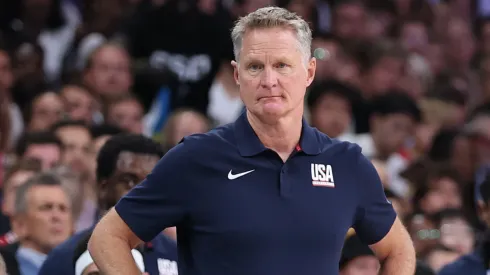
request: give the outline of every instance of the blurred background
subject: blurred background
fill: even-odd
[[[0,224],[0,245],[5,246],[19,241],[13,225],[15,192],[26,180],[42,171],[65,169],[57,174],[71,175],[70,185],[73,223],[66,224],[76,232],[92,226],[97,209],[96,156],[102,145],[113,135],[124,132],[142,135],[154,139],[165,152],[175,145],[186,135],[205,132],[214,127],[232,122],[243,110],[230,63],[233,58],[230,30],[237,18],[266,5],[282,6],[297,13],[309,22],[313,32],[312,54],[318,59],[317,75],[305,99],[306,115],[312,125],[331,137],[358,143],[377,169],[388,196],[412,236],[420,263],[435,273],[461,256],[473,252],[486,238],[487,194],[481,194],[479,186],[484,182],[490,165],[490,0],[142,0],[1,0],[0,5],[0,186],[2,190],[2,213]],[[341,264],[343,274],[376,274],[377,261],[370,265],[373,255],[354,245]],[[52,243],[45,253],[68,237],[71,233]],[[37,231],[38,221],[31,221],[30,230]]]

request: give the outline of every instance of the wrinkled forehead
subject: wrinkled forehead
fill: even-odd
[[[151,171],[158,161],[160,159],[158,155],[154,154],[135,153],[127,151],[123,151],[119,154],[116,165],[116,169],[122,172],[141,173],[147,174]]]

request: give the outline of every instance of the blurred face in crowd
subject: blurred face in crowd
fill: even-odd
[[[11,61],[9,56],[6,52],[2,51],[0,51],[0,93],[3,92],[9,91],[12,86],[13,82],[13,76],[12,72]]]
[[[63,88],[61,92],[61,97],[65,105],[65,112],[69,115],[71,119],[76,120],[82,120],[89,124],[92,122],[92,118],[95,107],[95,98],[91,95],[89,91],[82,87],[73,85],[68,85]]]
[[[62,158],[62,162],[67,165],[68,165],[77,172],[85,175],[91,171],[90,167],[94,157],[93,152],[93,147],[91,135],[88,129],[84,127],[78,126],[66,126],[58,129],[55,133],[62,142],[65,148]]]
[[[428,254],[426,258],[426,261],[429,266],[433,270],[437,273],[445,266],[453,262],[458,259],[461,255],[459,253],[452,251],[448,251],[441,249],[435,249]]]
[[[462,199],[460,194],[460,190],[458,184],[453,180],[447,177],[441,177],[443,178],[435,179],[429,182],[429,190],[421,200],[420,203],[420,208],[426,213],[430,214],[434,214],[444,209],[450,208],[454,208],[458,209],[462,207]]]
[[[305,65],[305,54],[299,47],[299,43],[295,34],[292,30],[276,27],[278,28],[253,29],[246,31],[243,37],[239,63],[233,61],[235,81],[239,84],[241,98],[247,108],[248,112],[266,121],[275,121],[279,118],[298,110],[302,111],[306,89],[311,83],[315,74],[316,62],[314,58],[310,59]]]
[[[105,207],[111,207],[115,205],[119,199],[132,189],[137,184],[144,180],[146,176],[150,173],[153,168],[160,159],[158,155],[134,153],[128,151],[124,151],[119,154],[115,170],[112,176],[106,181],[99,183],[99,193],[100,199],[105,205]]]
[[[448,59],[452,61],[453,64],[466,68],[469,64],[474,53],[475,49],[475,45],[474,38],[472,34],[468,23],[463,20],[459,19],[452,19],[448,24],[447,34],[446,53]]]
[[[39,85],[44,85],[43,56],[43,52],[41,47],[28,43],[24,43],[17,48],[14,54],[14,73],[16,81],[15,86],[16,84],[17,89],[32,96],[32,92],[37,90]]]
[[[91,65],[86,72],[85,79],[88,85],[97,93],[101,96],[107,99],[113,98],[125,94],[127,94],[132,84],[132,78],[130,70],[130,59],[126,51],[121,48],[114,46],[104,46],[96,51],[91,58]]]
[[[110,135],[102,135],[104,136],[100,136],[94,139],[93,143],[94,145],[94,152],[95,156],[97,156],[99,152],[102,147],[107,141],[108,140],[113,136]]]
[[[403,25],[402,28],[400,38],[402,45],[408,50],[412,52],[416,52],[420,54],[425,54],[427,49],[429,40],[427,30],[425,26],[422,22],[409,22]]]
[[[471,140],[471,145],[475,153],[476,165],[478,166],[484,164],[490,164],[490,116],[482,115],[475,118],[472,123],[474,126],[474,132],[473,137],[469,140]]]
[[[455,252],[459,253],[459,256],[470,253],[473,249],[473,246],[475,242],[475,236],[473,230],[467,221],[461,218],[450,218],[442,221],[440,230],[441,232],[441,237],[440,242],[447,247],[454,250]]]
[[[431,248],[437,244],[440,236],[439,230],[436,230],[435,226],[432,221],[422,214],[417,214],[411,218],[411,220],[407,221],[407,228],[412,238],[417,255],[425,255]]]
[[[368,255],[364,256],[360,256],[353,259],[348,262],[342,269],[339,274],[342,275],[377,275],[380,267],[380,265],[378,260],[375,256]]]
[[[68,196],[60,186],[34,186],[26,193],[26,201],[27,207],[26,212],[17,214],[14,219],[14,231],[20,236],[22,245],[40,252],[47,254],[55,247],[67,239],[72,234],[73,226],[71,211],[71,203]]]
[[[194,112],[188,111],[190,112],[184,112],[180,114],[176,117],[172,128],[169,132],[169,136],[166,141],[169,146],[174,146],[179,142],[186,136],[199,133],[204,133],[208,131],[209,127],[207,121],[200,115]]]
[[[60,148],[58,144],[30,144],[22,157],[26,159],[36,159],[41,162],[41,166],[43,170],[48,170],[54,167],[60,162],[62,153],[62,148]]]
[[[53,92],[48,92],[42,94],[34,99],[32,103],[31,116],[30,121],[28,127],[30,131],[40,131],[45,130],[49,128],[61,119],[63,115],[63,103],[59,95]]]
[[[352,121],[351,106],[349,100],[342,96],[330,93],[321,97],[311,112],[311,118],[312,126],[316,127],[320,131],[332,138],[336,138],[347,131]]]
[[[14,213],[15,198],[16,190],[22,185],[30,178],[34,175],[34,172],[28,171],[23,171],[21,170],[11,175],[7,182],[4,183],[3,189],[2,212],[5,215],[9,217],[13,215]]]
[[[138,101],[134,99],[130,99],[114,103],[109,105],[107,113],[107,122],[116,126],[131,133],[141,134],[143,130],[143,117],[144,113],[142,105]]]
[[[397,83],[399,82],[403,75],[405,61],[399,58],[388,56],[384,56],[379,59],[369,70],[366,75],[366,84],[369,91],[376,94],[382,94],[386,92],[390,89],[397,87]]]
[[[348,4],[342,4],[337,7],[334,12],[333,23],[333,33],[342,39],[353,40],[359,40],[364,38],[365,34],[366,18],[367,18],[365,9],[362,5],[354,3]]]
[[[394,114],[390,114],[382,116],[380,115],[374,115],[371,120],[371,125],[372,129],[371,132],[379,155],[388,156],[398,151],[409,137],[414,133],[415,123],[414,119],[410,116],[405,114],[398,113]]]

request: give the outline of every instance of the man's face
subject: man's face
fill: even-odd
[[[12,71],[11,62],[10,58],[6,52],[0,51],[0,92],[2,92],[9,91],[12,86],[13,82],[13,76]]]
[[[41,162],[41,166],[43,170],[47,170],[52,168],[60,162],[62,152],[60,147],[56,144],[33,144],[29,145],[26,151],[23,156],[23,158],[30,159],[36,159]]]
[[[15,198],[16,190],[22,185],[30,178],[35,174],[29,171],[18,171],[11,176],[4,186],[3,192],[2,209],[2,213],[7,216],[11,217],[14,213]]]
[[[367,19],[365,10],[362,6],[355,4],[346,4],[338,6],[334,13],[333,30],[334,34],[343,39],[352,40],[359,40],[364,38],[365,33],[366,19]]]
[[[315,59],[311,59],[308,64],[304,64],[304,56],[300,49],[298,41],[293,31],[284,28],[253,29],[247,31],[243,38],[239,64],[233,62],[235,79],[240,87],[240,95],[248,110],[253,114],[272,122],[298,108],[302,108],[306,89],[311,83],[315,73],[316,63]]]
[[[110,105],[109,109],[107,113],[107,118],[108,122],[117,126],[131,133],[141,134],[143,130],[143,109],[140,103],[134,100],[127,100],[118,103]]]
[[[372,129],[373,138],[377,139],[375,141],[382,153],[386,155],[394,153],[398,151],[403,145],[407,138],[411,136],[414,130],[415,124],[414,120],[408,115],[404,114],[388,114],[390,115],[380,116],[375,115],[372,122],[373,130]]]
[[[351,113],[351,106],[349,101],[345,98],[341,96],[333,94],[328,94],[321,97],[315,108],[314,107],[311,114],[312,126],[316,127],[320,131],[326,134],[330,137],[335,138],[346,132],[351,123],[352,118]]]
[[[27,242],[37,250],[43,253],[47,254],[55,247],[67,239],[72,234],[73,226],[71,211],[71,204],[67,195],[60,186],[34,186],[26,193],[27,211],[14,217],[14,230],[21,238],[23,242]]]
[[[443,177],[434,181],[431,185],[433,185],[434,190],[444,197],[445,205],[446,208],[461,208],[463,203],[462,204],[461,192],[458,186],[458,183],[452,179],[447,177]]]
[[[368,256],[361,256],[357,257],[352,260],[341,270],[340,275],[377,275],[380,267],[379,261],[375,256],[371,256],[367,255]]]
[[[92,139],[91,135],[87,129],[83,127],[77,126],[64,126],[66,127],[59,128],[56,132],[56,134],[60,139],[65,147],[62,159],[63,163],[70,166],[76,171],[85,175],[90,172],[90,162],[94,160]]]
[[[71,119],[76,120],[82,120],[88,123],[92,123],[92,116],[95,109],[95,99],[88,91],[81,87],[75,86],[65,86],[61,92],[61,96],[65,104],[65,110],[69,115]]]
[[[92,65],[86,75],[86,79],[88,83],[92,88],[95,91],[100,95],[106,98],[113,98],[128,93],[129,89],[132,84],[132,79],[130,71],[130,61],[128,55],[121,49],[116,47],[108,46],[101,49],[93,56]]]
[[[108,206],[112,206],[116,204],[118,200],[128,192],[136,185],[143,181],[160,159],[158,155],[150,154],[140,154],[127,151],[123,151],[119,155],[116,165],[116,169],[113,175],[104,183],[100,184],[100,190],[99,194],[101,198]]]
[[[32,110],[31,118],[29,126],[29,130],[34,131],[41,131],[46,129],[52,126],[62,118],[64,108],[63,103],[60,97],[57,94],[49,92],[42,95],[35,99],[32,105]]]

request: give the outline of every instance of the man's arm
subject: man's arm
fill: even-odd
[[[142,242],[133,232],[114,209],[113,207],[100,221],[95,228],[89,241],[88,245],[88,249],[92,258],[103,274],[112,275],[112,274],[131,275],[141,274],[136,264],[130,251]]]
[[[187,183],[194,174],[187,169],[194,165],[190,156],[189,148],[184,141],[169,151],[157,164],[144,181],[136,186],[115,205],[99,222],[92,235],[88,245],[88,249],[94,261],[105,275],[134,275],[139,273],[130,251],[142,242],[149,242],[166,228],[176,226],[183,222],[187,214],[189,187]]]
[[[407,231],[398,218],[397,217],[390,230],[383,239],[376,243],[371,245],[370,246],[382,263],[382,274],[388,274],[407,275],[411,275],[415,274],[416,260],[415,250],[411,239]]]
[[[357,159],[357,166],[356,168],[358,195],[359,202],[353,227],[361,240],[372,248],[383,264],[383,274],[413,275],[415,268],[415,252],[410,237],[403,225],[397,217],[392,205],[385,196],[384,189],[378,174],[373,165],[367,158],[362,155],[359,148]]]

